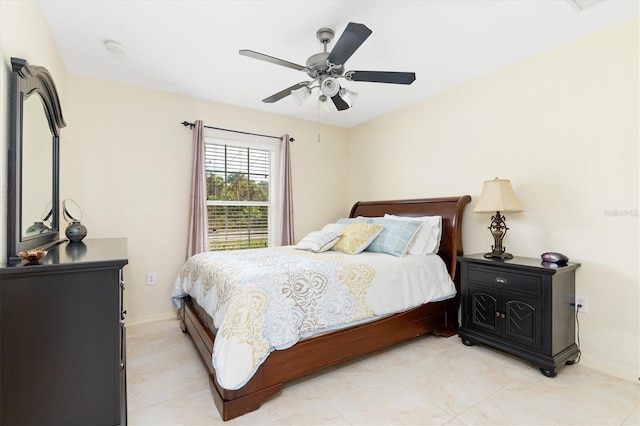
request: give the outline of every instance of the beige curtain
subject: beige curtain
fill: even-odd
[[[291,142],[288,134],[284,134],[282,138],[280,148],[280,167],[278,216],[279,220],[279,231],[276,237],[276,246],[294,245],[293,214],[292,187],[291,174],[290,146]]]
[[[193,162],[189,227],[187,254],[187,258],[199,253],[209,251],[208,233],[207,208],[206,204],[207,198],[205,167],[205,153],[203,123],[200,119],[194,122],[193,133]]]

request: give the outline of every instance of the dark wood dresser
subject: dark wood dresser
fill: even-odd
[[[123,298],[123,269],[127,262],[127,239],[91,239],[78,243],[62,243],[50,248],[47,255],[36,265],[21,264],[0,269],[0,425],[38,424],[91,425],[123,425],[127,423],[125,342]]]
[[[537,366],[543,374],[549,377],[555,376],[558,368],[566,363],[571,364],[577,356],[578,348],[575,342],[575,272],[580,263],[570,263],[561,267],[551,264],[542,264],[540,259],[516,257],[510,260],[497,260],[485,259],[482,254],[457,257],[461,267],[461,294],[462,323],[458,333],[464,344],[481,343],[522,358]]]

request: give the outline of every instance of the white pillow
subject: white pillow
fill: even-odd
[[[328,224],[323,227],[321,231],[324,232],[333,232],[342,235],[343,230],[347,225],[348,224],[335,223],[331,223],[333,224]]]
[[[330,249],[337,242],[340,237],[338,233],[333,232],[315,231],[306,236],[294,247],[297,249],[310,251],[318,253],[326,251]]]
[[[442,220],[441,216],[423,216],[419,217],[401,216],[385,214],[386,218],[401,220],[421,221],[422,223],[413,241],[408,250],[408,254],[423,255],[437,253],[439,249],[441,236]]]

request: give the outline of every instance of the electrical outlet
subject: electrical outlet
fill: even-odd
[[[157,283],[157,274],[154,272],[148,272],[146,275],[146,285],[151,286],[156,285]]]
[[[582,295],[576,295],[575,298],[575,303],[577,307],[578,305],[578,312],[585,313],[589,312],[588,311],[587,306],[587,297]]]

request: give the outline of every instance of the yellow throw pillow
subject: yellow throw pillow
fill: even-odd
[[[382,231],[385,227],[377,224],[373,224],[362,222],[355,222],[347,225],[342,231],[342,235],[332,249],[340,251],[349,254],[357,254],[365,250]]]

